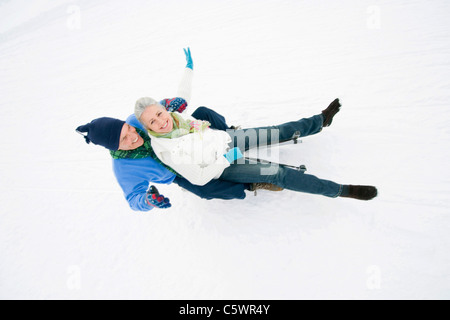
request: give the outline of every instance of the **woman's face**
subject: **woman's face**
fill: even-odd
[[[173,129],[173,120],[171,116],[163,106],[157,105],[149,105],[142,114],[140,119],[147,128],[152,131],[158,133],[170,133]]]

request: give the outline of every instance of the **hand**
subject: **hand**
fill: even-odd
[[[187,49],[183,49],[185,53],[186,57],[186,59],[187,63],[186,68],[191,68],[189,69],[193,70],[193,63],[191,55],[190,48],[188,47]]]
[[[152,186],[151,186],[149,191],[147,191],[147,197],[146,195],[147,204],[154,207],[161,209],[166,209],[171,207],[170,200],[162,195],[160,195],[156,187]]]
[[[243,157],[243,155],[240,150],[239,148],[234,148],[230,150],[224,155],[226,159],[227,159],[229,163],[233,163],[234,161],[239,159]]]

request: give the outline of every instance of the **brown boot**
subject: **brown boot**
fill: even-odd
[[[257,190],[261,190],[276,191],[276,192],[284,190],[284,189],[274,184],[268,183],[252,183],[250,184],[250,188],[249,190],[255,193],[255,197],[257,193]]]

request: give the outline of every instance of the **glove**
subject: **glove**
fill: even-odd
[[[171,207],[170,200],[162,195],[160,195],[156,187],[152,186],[151,186],[149,191],[147,191],[147,193],[146,200],[148,205],[161,209],[166,209]]]
[[[227,159],[229,163],[233,163],[234,161],[243,157],[243,155],[240,150],[239,148],[233,148],[224,155],[225,158]]]
[[[188,47],[187,49],[183,49],[185,53],[186,57],[186,59],[187,63],[186,68],[191,68],[189,69],[193,70],[193,63],[191,55],[190,48]]]

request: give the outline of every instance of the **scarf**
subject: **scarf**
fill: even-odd
[[[151,140],[149,136],[143,131],[137,128],[136,130],[140,136],[144,139],[144,144],[141,146],[133,150],[117,150],[115,151],[111,150],[110,153],[113,159],[140,159],[150,157],[167,169],[171,172],[180,177],[180,175],[170,167],[163,163],[157,156],[153,150],[151,146]]]
[[[171,115],[173,120],[173,130],[168,133],[158,133],[148,130],[148,133],[153,136],[159,138],[166,138],[171,139],[180,137],[186,135],[190,133],[199,132],[203,132],[207,128],[212,125],[207,121],[196,120],[190,121],[192,120],[186,120],[176,113],[172,111]]]

